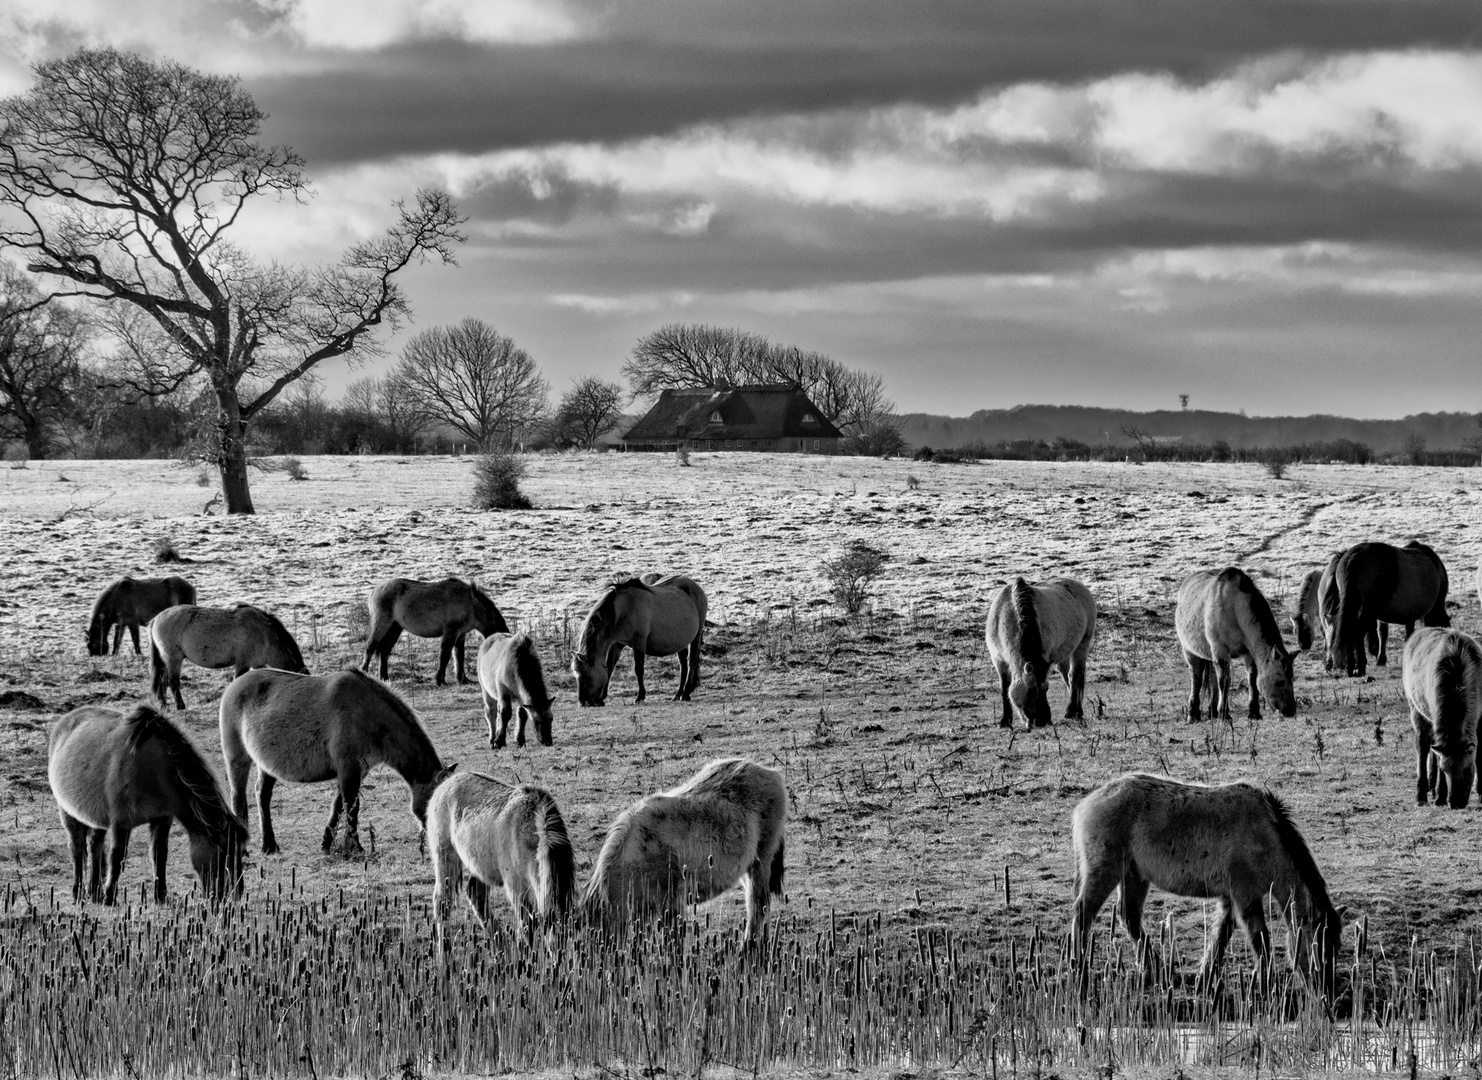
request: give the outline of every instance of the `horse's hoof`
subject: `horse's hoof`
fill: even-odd
[[[267,855],[275,855],[279,853],[279,847],[275,841],[263,843],[261,849],[262,854]]]

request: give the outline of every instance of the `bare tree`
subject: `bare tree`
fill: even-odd
[[[620,419],[625,394],[619,385],[601,380],[594,376],[584,376],[578,380],[560,401],[552,422],[552,433],[557,442],[591,449],[600,438],[615,427]]]
[[[375,354],[374,330],[397,328],[410,310],[397,275],[432,256],[451,263],[462,223],[448,194],[438,190],[420,190],[413,206],[397,203],[397,219],[382,238],[353,245],[336,265],[314,270],[258,263],[230,242],[231,230],[250,201],[261,195],[303,200],[311,196],[300,157],[285,147],[264,147],[257,141],[264,115],[236,79],[206,75],[174,62],[159,63],[113,49],[84,49],[37,66],[32,90],[0,102],[0,247],[21,250],[31,270],[58,282],[52,295],[134,305],[150,315],[174,347],[166,381],[181,385],[198,373],[209,383],[215,411],[215,452],[229,513],[252,513],[246,441],[249,422],[292,383],[331,357]]]
[[[689,324],[669,324],[641,338],[621,369],[635,395],[648,396],[670,388],[784,383],[798,387],[847,437],[890,426],[895,409],[885,396],[883,380],[878,374],[849,368],[821,353],[771,343],[762,336],[738,329]]]
[[[510,443],[518,434],[534,425],[545,411],[548,389],[532,358],[511,340],[477,318],[466,319],[452,328],[439,327],[418,333],[407,343],[392,377],[401,392],[431,421],[450,425],[484,450]]]
[[[0,437],[23,439],[31,458],[44,459],[60,434],[58,427],[74,402],[81,374],[80,357],[88,334],[76,311],[47,303],[33,281],[8,261],[0,260]]]

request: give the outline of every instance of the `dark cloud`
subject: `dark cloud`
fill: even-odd
[[[1284,50],[1317,53],[1359,49],[1469,46],[1482,30],[1482,16],[1474,0],[1223,0],[1146,0],[970,2],[857,0],[846,4],[764,0],[699,5],[677,2],[621,4],[598,16],[598,36],[568,43],[533,46],[481,46],[449,41],[424,41],[370,53],[330,55],[319,73],[253,77],[249,86],[272,116],[269,137],[294,146],[315,165],[437,151],[476,152],[565,141],[612,141],[668,132],[697,122],[900,102],[940,105],[1023,80],[1077,81],[1129,70],[1169,72],[1187,79],[1204,78],[1243,60]]]

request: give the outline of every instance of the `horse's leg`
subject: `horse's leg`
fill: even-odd
[[[467,630],[456,638],[453,644],[453,651],[455,662],[456,679],[459,684],[465,684],[469,682],[465,672],[465,650]]]
[[[690,661],[689,656],[690,645],[678,651],[677,657],[680,668],[680,674],[677,688],[672,700],[679,701],[688,700],[689,696],[687,687]]]
[[[1416,800],[1418,805],[1427,805],[1430,792],[1434,786],[1436,770],[1431,759],[1431,730],[1429,724],[1417,710],[1411,709],[1412,725],[1416,733]]]
[[[453,653],[456,639],[454,635],[445,633],[441,640],[439,665],[435,679],[435,683],[440,686],[445,685],[446,677],[446,671],[450,658]]]
[[[112,655],[117,655],[120,649],[125,626],[120,622],[113,627],[113,634]]]
[[[482,880],[470,873],[465,879],[465,894],[481,926],[487,929],[490,921],[489,898],[490,893],[489,886]]]
[[[645,676],[646,638],[636,637],[630,643],[633,652],[634,670],[638,689],[635,704],[644,702],[646,695]]]
[[[69,842],[74,871],[73,896],[74,902],[81,903],[83,899],[83,869],[88,841],[92,830],[82,822],[70,816],[64,811],[60,811],[61,821],[69,835]]]
[[[522,703],[515,707],[518,719],[516,744],[522,748],[526,742],[526,727],[530,712]]]
[[[363,850],[358,834],[358,820],[361,778],[361,774],[358,769],[353,767],[342,770],[339,777],[345,817],[344,854],[348,856],[361,854]]]
[[[758,858],[748,869],[743,878],[747,908],[747,925],[746,930],[747,940],[754,944],[760,941],[765,932],[767,912],[770,899],[770,886],[769,882],[770,866],[764,866]]]
[[[1122,883],[1123,876],[1120,865],[1112,865],[1113,860],[1107,858],[1102,864],[1081,877],[1076,899],[1073,906],[1073,923],[1072,927],[1073,947],[1079,961],[1084,962],[1088,957],[1093,922],[1110,894]]]
[[[183,711],[186,708],[181,691],[181,672],[183,665],[183,659],[173,657],[168,661],[169,669],[169,684],[174,696],[177,708]]]
[[[1439,756],[1433,752],[1429,755],[1428,772],[1429,788],[1434,793],[1436,805],[1441,806],[1449,805],[1449,781],[1439,765]]]
[[[1188,714],[1190,722],[1198,722],[1201,718],[1201,710],[1200,699],[1206,674],[1211,662],[1186,650],[1185,661],[1190,670],[1191,687],[1188,703]],[[1005,715],[1004,726],[1009,724],[1007,713],[1008,706],[1006,667],[1000,665],[1000,677],[1004,687]],[[1212,700],[1211,712],[1213,715],[1215,704]]]
[[[1230,696],[1231,664],[1227,657],[1216,662],[1215,666],[1217,673],[1218,719],[1231,720],[1230,704],[1229,700]]]
[[[1258,984],[1264,993],[1269,984],[1271,958],[1270,937],[1264,911],[1264,895],[1256,897],[1237,912],[1237,918],[1248,938],[1257,965],[1258,975]]]
[[[1258,684],[1258,668],[1254,656],[1246,656],[1246,664],[1249,692],[1248,719],[1261,719],[1260,698]]]
[[[1144,907],[1150,884],[1133,866],[1129,866],[1124,872],[1120,886],[1120,900],[1123,923],[1130,939],[1136,944],[1139,957],[1146,966],[1153,959],[1150,945],[1145,936],[1142,919]]]
[[[132,827],[115,825],[110,830],[110,849],[108,855],[108,871],[104,889],[103,903],[107,906],[113,906],[116,902],[119,880]]]
[[[493,735],[491,742],[492,747],[498,749],[507,746],[507,730],[512,710],[512,698],[501,690],[498,700],[498,719],[497,728],[491,728]]]
[[[259,768],[258,801],[260,813],[262,838],[261,849],[264,855],[276,854],[279,850],[273,827],[270,807],[272,795],[277,779]],[[241,800],[244,811],[243,817],[245,822],[245,776],[243,782],[244,787]]]
[[[140,636],[140,629],[138,623],[132,623],[128,627],[134,649],[135,655],[142,655]],[[117,652],[117,643],[114,651]]]
[[[173,820],[169,817],[152,819],[149,824],[151,833],[150,842],[151,855],[154,867],[154,895],[156,903],[163,903],[166,898],[166,869],[168,849],[168,835]]]
[[[1002,712],[999,727],[1012,727],[1012,711],[1009,696],[1009,689],[1011,680],[1007,663],[1002,661],[996,661],[995,666],[999,675],[1002,706]]]
[[[1375,662],[1376,666],[1387,666],[1387,652],[1388,622],[1380,621],[1377,625],[1377,631],[1379,646]],[[1413,627],[1413,623],[1406,623],[1406,635],[1407,639]]]
[[[687,681],[685,685],[685,695],[684,700],[690,700],[691,693],[698,688],[700,681],[700,670],[703,647],[703,619],[701,628],[690,646],[690,661]]]
[[[1086,671],[1086,652],[1076,649],[1061,669],[1062,677],[1070,693],[1070,699],[1065,714],[1065,719],[1079,720],[1084,718],[1083,706]]]
[[[1236,923],[1233,905],[1229,897],[1221,897],[1220,902],[1220,911],[1219,920],[1213,935],[1210,939],[1200,966],[1198,977],[1198,984],[1202,990],[1207,991],[1218,977],[1225,953]]]
[[[106,829],[90,829],[88,837],[89,876],[88,897],[95,902],[102,900],[103,866],[107,836]]]
[[[491,747],[498,747],[495,716],[499,706],[498,699],[481,687],[481,692],[483,707],[483,713],[487,726],[489,740]]]
[[[393,622],[380,639],[378,648],[379,658],[380,677],[383,682],[388,680],[389,664],[389,658],[394,647],[402,633],[401,624]]]
[[[336,833],[338,829],[344,805],[342,794],[337,790],[332,803],[331,812],[324,831],[322,841],[322,850],[328,852],[332,847]]]

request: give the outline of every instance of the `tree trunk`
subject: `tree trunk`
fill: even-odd
[[[40,417],[35,412],[26,412],[18,410],[17,414],[22,423],[23,435],[30,460],[44,460],[47,456],[47,442]]]
[[[255,512],[249,488],[247,450],[245,433],[246,427],[240,416],[240,405],[235,386],[219,384],[216,388],[219,406],[218,427],[220,444],[218,461],[227,514],[251,514]]]

